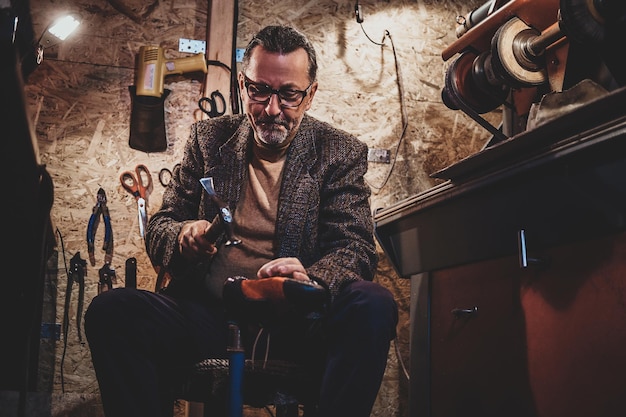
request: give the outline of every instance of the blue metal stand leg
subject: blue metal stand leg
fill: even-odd
[[[241,341],[241,336],[239,327],[235,324],[231,323],[229,326],[229,344],[228,348],[229,356],[229,405],[229,417],[242,417],[243,413],[243,378],[245,362],[245,356]]]

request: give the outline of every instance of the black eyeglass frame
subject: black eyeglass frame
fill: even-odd
[[[282,89],[272,89],[269,85],[251,80],[251,79],[242,73],[244,77],[244,85],[246,92],[248,96],[253,102],[261,104],[267,104],[271,100],[271,96],[274,95],[278,96],[280,106],[286,108],[298,108],[303,102],[314,82],[313,80],[305,90],[299,90],[290,88]],[[283,100],[287,100],[280,95],[284,90],[288,90],[292,93],[298,93],[302,95],[298,104],[293,105],[284,103]],[[268,98],[264,100],[258,100],[254,98],[250,95],[249,86],[252,86],[259,88],[266,89],[269,94]]]

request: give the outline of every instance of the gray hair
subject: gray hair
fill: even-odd
[[[312,82],[316,80],[317,66],[316,53],[313,46],[304,34],[291,27],[282,25],[267,26],[259,31],[250,41],[245,50],[242,62],[242,68],[245,72],[249,65],[251,54],[255,47],[260,46],[267,51],[276,53],[285,54],[290,53],[300,48],[304,49],[307,54],[309,63],[308,70],[309,80]]]

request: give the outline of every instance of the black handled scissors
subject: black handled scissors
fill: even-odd
[[[162,186],[167,187],[169,184],[172,178],[173,173],[170,169],[166,168],[162,168],[159,172],[158,177],[160,182]],[[181,164],[177,163],[173,168],[174,172]]]
[[[147,223],[146,196],[147,191],[152,187],[152,177],[147,167],[141,163],[135,167],[135,172],[127,171],[122,172],[120,176],[120,181],[123,187],[135,197],[138,205],[138,213],[140,234],[143,239]]]
[[[226,103],[224,97],[217,89],[211,93],[210,97],[203,97],[199,100],[198,105],[201,111],[202,111],[210,117],[216,117],[225,114],[226,108]]]

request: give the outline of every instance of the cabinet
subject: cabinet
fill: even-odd
[[[513,258],[501,259],[438,271],[431,275],[431,396],[433,416],[466,416],[471,409],[472,415],[493,416],[527,417],[528,392],[524,370],[523,316],[518,297],[519,289],[519,271]]]
[[[561,246],[541,253],[544,265],[521,269],[517,257],[508,257],[432,272],[430,278],[430,320],[431,334],[430,371],[431,410],[429,416],[562,416],[575,417],[624,415],[626,411],[626,354],[626,242],[626,233]]]
[[[401,277],[412,280],[411,306],[410,417],[448,417],[465,416],[496,417],[612,417],[626,414],[626,229],[626,90],[620,89],[570,113],[485,150],[434,175],[446,180],[439,185],[391,207],[375,211],[375,235]]]

